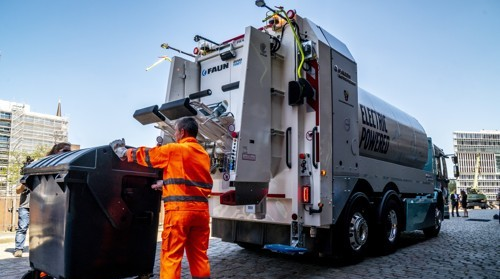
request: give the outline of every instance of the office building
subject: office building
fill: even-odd
[[[478,132],[471,132],[457,131],[453,133],[454,151],[458,158],[458,165],[460,174],[457,180],[457,191],[473,189],[477,176],[477,186],[478,190],[487,196],[488,202],[495,202],[497,193],[500,189],[500,131],[482,130]]]

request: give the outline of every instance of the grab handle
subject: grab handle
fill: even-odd
[[[319,150],[317,142],[318,138],[318,134],[317,127],[316,125],[312,130],[312,155],[313,153],[312,163],[313,167],[317,169],[318,167],[318,163],[317,165],[318,160],[318,156]]]
[[[292,167],[291,158],[291,136],[292,128],[290,127],[289,126],[286,130],[286,139],[285,137],[286,143],[286,164],[289,169],[293,168]]]

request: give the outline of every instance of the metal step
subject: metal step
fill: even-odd
[[[295,255],[299,254],[301,255],[307,252],[307,249],[305,248],[289,246],[290,245],[276,244],[268,244],[264,246],[264,249],[267,249],[273,252],[281,253],[286,254]]]

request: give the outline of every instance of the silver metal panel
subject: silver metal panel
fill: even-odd
[[[331,66],[332,101],[331,105],[333,118],[332,120],[333,150],[332,161],[333,159],[333,171],[335,176],[352,175],[357,175],[359,171],[357,159],[359,155],[358,115],[358,98],[357,75],[357,65],[343,55],[332,49],[331,54],[332,58],[330,68]]]
[[[359,177],[368,181],[375,192],[382,192],[386,185],[391,182],[395,183],[401,193],[433,193],[434,189],[433,178],[426,172],[422,170],[405,166],[398,164],[361,156],[360,161],[361,169]]]
[[[242,69],[246,69],[245,75],[241,75],[240,88],[243,88],[243,97],[241,105],[241,126],[236,126],[236,131],[239,132],[236,155],[236,172],[234,177],[234,181],[248,182],[269,182],[270,178],[271,156],[271,74],[271,56],[268,35],[252,27],[247,27],[245,33],[245,44],[243,48],[243,54]]]
[[[302,19],[307,22],[311,29],[315,34],[319,41],[322,41],[327,44],[333,49],[337,52],[353,62],[355,62],[354,58],[345,44],[325,30],[313,22],[306,18]]]
[[[254,211],[249,210],[247,205],[233,206],[221,205],[219,201],[219,197],[211,197],[209,201],[210,216],[219,218],[251,221],[273,223],[288,224],[292,221],[291,212],[294,212],[292,208],[292,199],[272,198],[266,198],[266,214],[264,219],[257,219]]]
[[[404,112],[362,89],[359,89],[359,138],[360,155],[415,168],[422,169],[427,161],[427,136],[423,128],[416,119]]]
[[[198,64],[180,57],[176,56],[172,58],[169,75],[169,82],[168,84],[165,102],[168,102],[176,100],[187,97],[189,94],[194,93],[200,91],[200,85],[199,76],[200,70]]]
[[[333,199],[332,195],[333,191],[333,138],[334,135],[332,129],[332,97],[331,71],[331,67],[323,67],[319,73],[319,98],[320,139],[319,170],[326,170],[326,175],[319,177],[320,188],[318,199],[324,206],[323,211],[320,215],[320,224],[331,224],[333,209]],[[331,56],[330,47],[321,41],[317,44],[318,48],[318,62],[320,65],[329,64],[331,60]]]

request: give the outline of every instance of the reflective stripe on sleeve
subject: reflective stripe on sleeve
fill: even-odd
[[[132,151],[132,158],[133,162],[137,163],[137,159],[136,152],[137,154],[137,149],[134,148]]]
[[[197,202],[208,202],[208,200],[206,197],[202,196],[167,196],[169,197],[164,197],[162,200],[165,202],[188,202],[192,201]]]
[[[167,186],[171,184],[183,184],[187,186],[194,186],[207,189],[212,189],[212,184],[208,183],[194,181],[188,180],[181,178],[171,178],[163,181],[163,184]]]
[[[148,167],[152,167],[152,165],[150,161],[149,148],[145,148],[145,161],[148,166]]]

